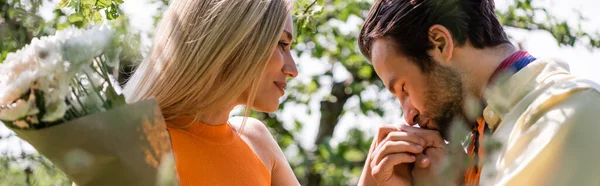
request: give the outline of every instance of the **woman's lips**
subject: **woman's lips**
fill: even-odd
[[[282,95],[286,92],[284,90],[287,85],[285,82],[274,82],[275,85],[279,90]]]

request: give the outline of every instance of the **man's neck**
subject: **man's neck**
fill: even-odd
[[[471,48],[464,52],[462,56],[463,60],[460,60],[464,63],[463,65],[466,69],[466,75],[465,79],[470,86],[466,88],[472,93],[473,97],[474,96],[483,101],[483,92],[487,86],[489,80],[496,69],[502,62],[504,60],[518,50],[513,46],[509,43],[505,43],[494,47],[487,47],[483,49],[477,49]]]

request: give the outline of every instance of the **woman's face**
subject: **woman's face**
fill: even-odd
[[[280,36],[278,44],[274,51],[273,51],[266,67],[262,75],[262,79],[261,79],[253,106],[254,110],[265,112],[273,112],[279,107],[279,98],[284,95],[284,90],[286,86],[286,80],[288,77],[292,78],[296,77],[298,73],[295,62],[291,56],[290,47],[293,40],[293,32],[292,19],[291,15],[288,15],[284,29]]]

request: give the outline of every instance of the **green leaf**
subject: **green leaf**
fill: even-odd
[[[284,135],[280,141],[279,140],[279,145],[282,146],[288,146],[294,143],[294,141],[292,137],[287,135]]]
[[[365,65],[363,66],[359,69],[358,74],[361,78],[366,79],[370,79],[372,75],[373,71],[371,66]]]
[[[332,154],[331,153],[331,147],[325,143],[326,144],[319,145],[318,151],[319,149],[319,155],[324,158],[326,159],[330,158]]]
[[[366,156],[364,152],[357,149],[351,149],[347,151],[343,154],[344,159],[348,161],[354,162],[358,162],[363,160],[367,157]]]
[[[118,8],[116,4],[114,2],[110,7],[105,10],[105,14],[106,14],[108,20],[113,20],[119,17],[120,13]]]
[[[8,16],[11,20],[12,19],[15,17],[15,13],[16,13],[15,9],[9,9],[7,10]]]
[[[294,125],[294,130],[299,131],[302,129],[303,125],[302,123],[296,120],[294,121],[295,127]]]
[[[350,86],[352,93],[357,94],[363,91],[364,89],[364,88],[361,84],[357,82],[353,82]]]
[[[86,6],[94,6],[96,4],[96,0],[79,0],[81,1],[81,5]]]
[[[112,86],[109,86],[107,89],[106,93],[107,99],[110,103],[109,104],[110,108],[107,109],[115,108],[122,105],[126,104],[125,98],[122,94],[120,95],[117,93],[116,92]]]
[[[71,2],[71,0],[61,0],[58,5],[57,8],[58,9],[64,8],[70,4]]]
[[[93,22],[96,24],[101,24],[103,22],[103,18],[100,12],[96,11],[95,10],[93,17]]]
[[[84,16],[80,13],[73,13],[75,14],[71,14],[68,18],[69,22],[73,23],[82,21],[84,20]]]
[[[57,24],[56,28],[57,30],[61,30],[66,28],[72,25],[68,22],[65,23],[59,24]]]
[[[318,82],[315,80],[311,81],[308,85],[307,84],[304,91],[308,93],[312,93],[317,91],[318,87],[319,89]]]
[[[8,50],[3,50],[5,51],[1,51],[0,64],[4,61],[4,58],[5,60],[8,53],[9,53]]]
[[[110,7],[112,4],[111,0],[98,0],[96,4],[96,6],[103,8]]]

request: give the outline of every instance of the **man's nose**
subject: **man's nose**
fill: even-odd
[[[415,117],[419,115],[419,111],[413,106],[409,98],[407,97],[406,96],[404,100],[401,100],[401,105],[404,112],[404,119],[408,124],[412,126],[416,124],[417,124],[416,118]]]

